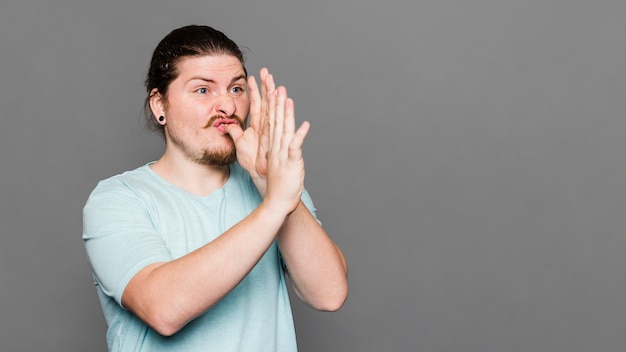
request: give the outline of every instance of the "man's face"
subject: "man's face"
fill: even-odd
[[[202,164],[223,166],[232,163],[235,159],[235,147],[231,137],[224,132],[223,124],[238,123],[243,127],[249,111],[250,102],[246,82],[245,72],[239,60],[233,56],[216,56],[188,57],[182,59],[178,65],[179,76],[169,85],[166,101],[162,100],[163,114],[166,118],[165,132],[168,149],[172,148],[186,158]]]

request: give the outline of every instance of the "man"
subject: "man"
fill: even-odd
[[[222,33],[206,26],[188,26],[173,31],[164,38],[155,49],[146,81],[148,95],[146,106],[150,123],[165,137],[165,151],[159,160],[100,182],[88,199],[83,212],[84,226],[83,237],[103,311],[108,325],[107,342],[110,351],[296,351],[295,334],[285,280],[286,273],[298,297],[316,310],[337,311],[347,297],[347,266],[343,255],[317,221],[311,199],[303,186],[304,174],[302,146],[309,129],[307,121],[296,129],[293,104],[284,87],[276,87],[272,76],[265,68],[260,71],[260,90],[254,77],[248,77],[240,48]]]

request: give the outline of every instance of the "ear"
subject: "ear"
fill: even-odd
[[[159,89],[155,88],[150,92],[149,102],[150,108],[155,118],[158,119],[158,117],[166,115],[165,111],[166,107],[166,103],[165,99],[158,90]]]

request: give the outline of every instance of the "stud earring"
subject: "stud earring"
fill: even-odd
[[[165,120],[165,117],[161,115],[158,119],[161,123],[162,122]]]

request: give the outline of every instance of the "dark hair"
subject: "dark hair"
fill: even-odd
[[[151,110],[149,104],[151,93],[155,88],[166,100],[169,84],[179,76],[177,64],[185,57],[194,57],[210,55],[230,55],[236,57],[241,63],[246,74],[244,58],[241,50],[238,45],[221,32],[209,26],[191,25],[173,30],[159,42],[153,53],[145,84],[148,94],[144,104],[146,124],[149,129],[163,133],[163,126],[157,123]]]

